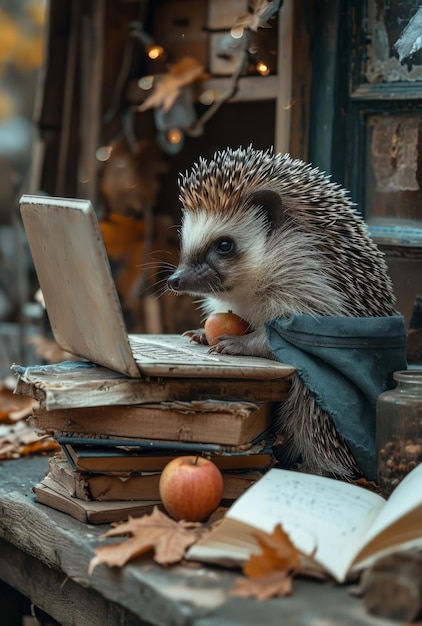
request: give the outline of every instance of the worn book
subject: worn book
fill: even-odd
[[[66,477],[56,477],[51,470],[41,481],[41,484],[67,497],[71,497],[86,501],[143,501],[160,500],[159,486],[160,473],[145,474],[127,477],[119,476],[98,475],[92,476],[76,472]]]
[[[134,439],[107,439],[59,437],[57,439],[73,470],[102,473],[143,472],[161,471],[174,458],[184,455],[205,455],[213,461],[220,470],[268,469],[275,462],[271,446],[273,438],[260,440],[245,449],[240,449],[212,444],[179,443],[171,441],[144,440]]]
[[[114,522],[127,520],[129,516],[136,517],[151,513],[155,506],[162,507],[161,501],[86,501],[60,493],[40,483],[33,487],[33,491],[35,495],[35,501],[67,514],[84,523],[99,524],[108,524]]]
[[[160,472],[147,472],[140,474],[123,476],[119,475],[93,474],[86,472],[77,472],[73,471],[67,460],[57,455],[49,459],[49,471],[40,483],[64,495],[87,501],[93,500],[100,501],[127,501],[132,500],[145,501],[160,500],[159,488]],[[222,501],[233,501],[262,476],[263,472],[253,470],[245,472],[222,472],[223,480],[223,490]]]
[[[133,405],[171,401],[201,401],[213,398],[220,400],[251,402],[281,402],[286,399],[295,369],[286,365],[285,377],[275,380],[260,379],[256,380],[229,378],[189,378],[185,377],[173,378],[150,377],[146,379],[130,378],[120,373],[91,363],[80,361],[67,361],[58,364],[24,367],[15,364],[12,369],[17,377],[16,393],[34,398],[47,410],[73,408],[83,408],[99,406]]]
[[[272,415],[272,404],[206,399],[208,400],[186,402],[178,401],[132,405],[89,407],[70,409],[46,410],[42,408],[35,408],[30,422],[36,431],[65,434],[105,434],[109,436],[144,438],[150,439],[237,445],[251,441],[270,428]]]
[[[362,486],[324,477],[273,468],[251,487],[232,505],[219,525],[188,551],[187,558],[206,562],[240,564],[246,561],[250,555],[260,552],[254,533],[257,529],[271,534],[279,523],[299,550],[312,559],[311,564],[307,558],[306,568],[331,575],[337,581],[342,583],[383,556],[406,549],[422,548],[422,464],[411,471],[397,487],[388,500]]]

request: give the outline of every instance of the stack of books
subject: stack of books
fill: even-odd
[[[188,402],[172,401],[155,404],[90,407],[48,411],[42,408],[34,409],[30,421],[36,432],[52,434],[60,446],[60,452],[50,458],[48,475],[33,489],[37,501],[66,512],[82,521],[93,523],[104,523],[150,512],[155,505],[160,506],[159,481],[162,469],[175,457],[185,455],[202,455],[213,461],[222,472],[224,485],[222,503],[229,505],[273,465],[271,424],[272,402],[257,403],[217,400]]]
[[[39,502],[67,513],[84,522],[95,523],[108,523],[151,512],[154,506],[160,506],[159,481],[162,470],[174,457],[185,455],[202,455],[212,460],[222,472],[224,485],[222,504],[230,504],[274,465],[272,423],[273,406],[287,398],[293,368],[286,367],[286,377],[278,380],[155,378],[133,379],[103,367],[79,362],[66,362],[49,366],[13,367],[18,377],[15,392],[39,400],[29,420],[36,433],[51,435],[59,445],[57,453],[49,459],[49,470],[41,483],[34,486],[35,499]]]

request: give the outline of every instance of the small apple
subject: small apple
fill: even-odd
[[[168,513],[177,520],[195,521],[202,521],[212,513],[218,506],[221,500],[223,491],[223,478],[221,472],[213,462],[203,457],[193,455],[191,456],[180,456],[170,461],[162,471],[159,483],[159,491],[162,502]]]
[[[205,335],[209,345],[211,346],[216,345],[219,341],[219,337],[223,335],[243,335],[247,333],[249,329],[249,323],[236,314],[230,311],[227,312],[218,312],[209,316],[205,322],[204,327]]]

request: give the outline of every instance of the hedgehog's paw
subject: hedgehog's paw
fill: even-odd
[[[208,342],[206,338],[204,328],[199,328],[201,329],[191,330],[186,331],[181,335],[184,337],[189,337],[191,342],[200,343],[198,344],[208,345]]]
[[[215,353],[242,356],[254,356],[275,359],[268,346],[264,329],[262,330],[257,330],[247,334],[238,336],[232,335],[223,335],[218,338],[218,343],[212,346],[209,351],[211,353]]]
[[[230,355],[242,355],[246,356],[246,342],[242,341],[242,337],[231,335],[222,335],[218,337],[217,336],[218,342],[211,347],[208,352],[210,353],[214,353]]]

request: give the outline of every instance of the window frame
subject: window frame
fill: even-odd
[[[332,0],[320,0],[315,15],[312,58],[313,76],[310,135],[310,160],[347,188],[363,217],[368,220],[368,212],[365,199],[366,144],[368,136],[367,116],[393,113],[397,115],[418,112],[422,115],[422,82],[367,83],[364,79],[364,66],[366,59],[368,3],[375,0]],[[422,218],[419,226],[385,226],[368,224],[369,231],[376,242],[386,253],[396,257],[422,258]]]

